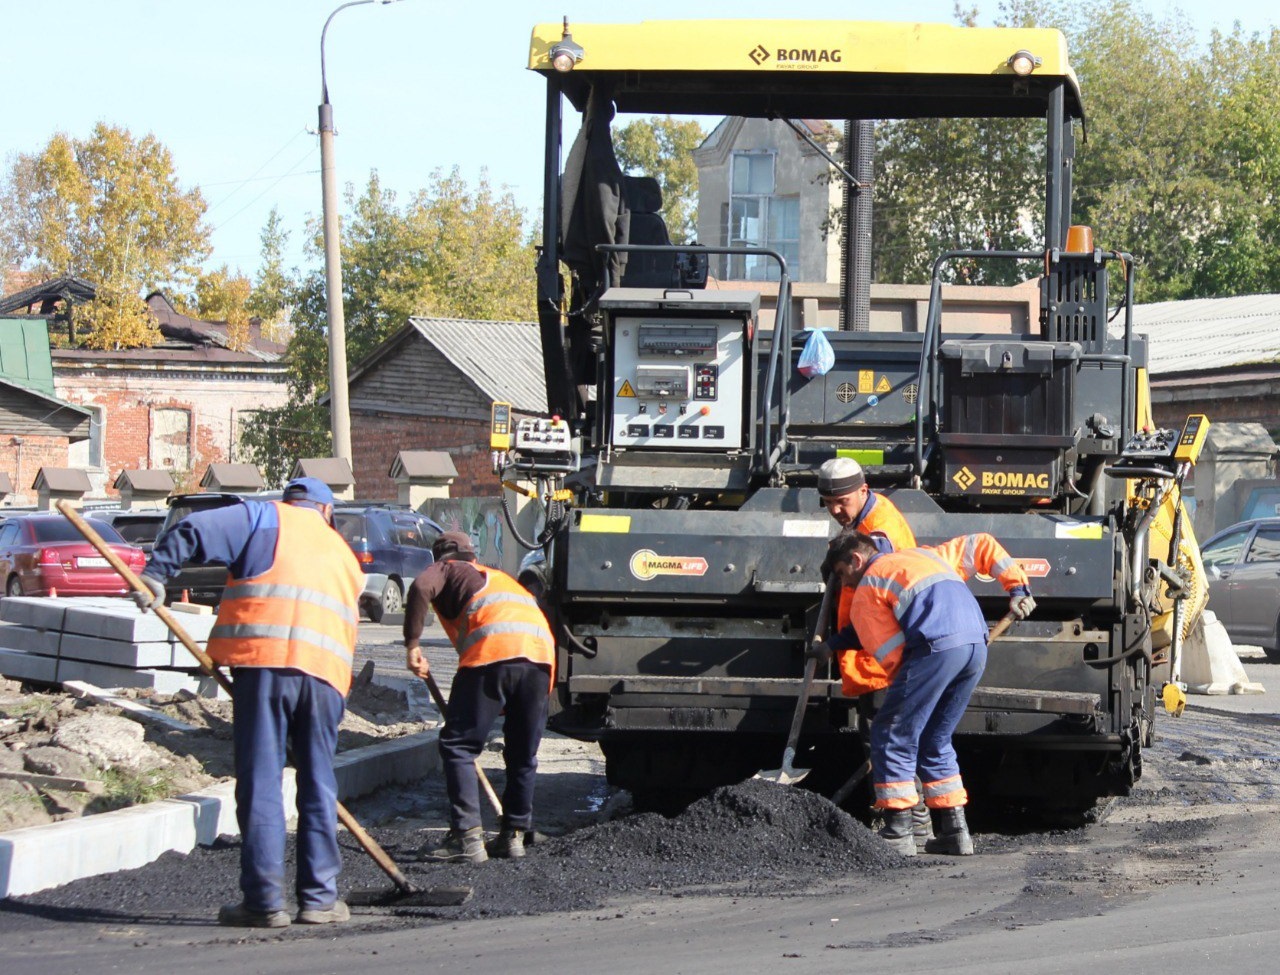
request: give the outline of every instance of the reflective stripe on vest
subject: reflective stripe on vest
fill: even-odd
[[[484,583],[455,620],[441,619],[441,624],[459,652],[459,667],[476,667],[511,659],[524,659],[548,668],[554,677],[555,644],[544,614],[534,598],[510,576],[500,570],[472,563],[471,567],[482,575]]]
[[[225,590],[208,644],[208,654],[217,663],[229,666],[292,668],[324,681],[344,695],[350,690],[358,614],[357,603],[365,578],[347,543],[314,511],[274,502],[280,526],[273,563],[268,570],[248,580],[231,580]]]
[[[294,585],[270,585],[245,583],[227,588],[223,599],[239,599],[269,597],[309,603],[336,613],[345,621],[354,625],[358,623],[358,613],[340,599],[316,590]]]

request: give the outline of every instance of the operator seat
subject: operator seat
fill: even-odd
[[[631,213],[629,243],[640,245],[670,245],[671,241],[666,224],[661,215],[662,199],[660,184],[655,177],[623,175],[624,198]],[[676,282],[674,254],[630,253],[620,284],[625,287],[672,287]]]

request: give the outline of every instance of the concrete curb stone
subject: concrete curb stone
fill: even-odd
[[[188,852],[198,845],[210,845],[221,835],[239,835],[235,814],[234,779],[194,793],[92,816],[0,833],[0,897],[28,894],[99,874],[140,867],[169,851]],[[409,781],[439,770],[437,729],[340,753],[335,760],[339,798],[345,801],[391,783]],[[293,769],[286,769],[283,783],[285,813],[293,820],[296,797]]]

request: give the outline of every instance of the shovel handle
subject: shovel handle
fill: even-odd
[[[57,502],[58,509],[131,587],[135,591],[149,595],[153,593],[66,499]],[[354,818],[340,802],[336,804],[338,818],[371,857],[403,893],[417,893],[417,888],[412,885],[387,854]],[[230,679],[190,636],[167,608],[161,604],[150,608],[196,659],[205,673],[214,678],[222,689],[231,695],[232,687]]]
[[[480,766],[475,764],[478,781],[499,818],[503,816],[503,807],[490,781]],[[442,716],[446,713],[447,702],[432,674],[429,673],[423,678],[436,705]]]
[[[988,639],[988,643],[992,642],[1003,634],[1015,620],[1014,614],[1008,613],[992,627],[989,633]]]
[[[797,746],[804,715],[817,666],[817,660],[809,654],[805,664],[802,683],[786,744],[786,754],[793,754]],[[810,649],[815,639],[826,634],[834,601],[835,586],[829,584],[824,591],[817,619],[815,625],[806,642],[806,652]]]

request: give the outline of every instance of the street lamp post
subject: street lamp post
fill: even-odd
[[[328,331],[332,449],[335,457],[343,458],[354,468],[351,442],[340,246],[338,195],[334,157],[334,136],[333,113],[329,98],[325,68],[325,37],[330,24],[336,15],[346,8],[375,2],[375,0],[352,0],[335,8],[325,22],[320,39],[322,94],[319,115],[323,212],[323,233],[326,275],[326,296]],[[384,4],[395,0],[376,0]]]

